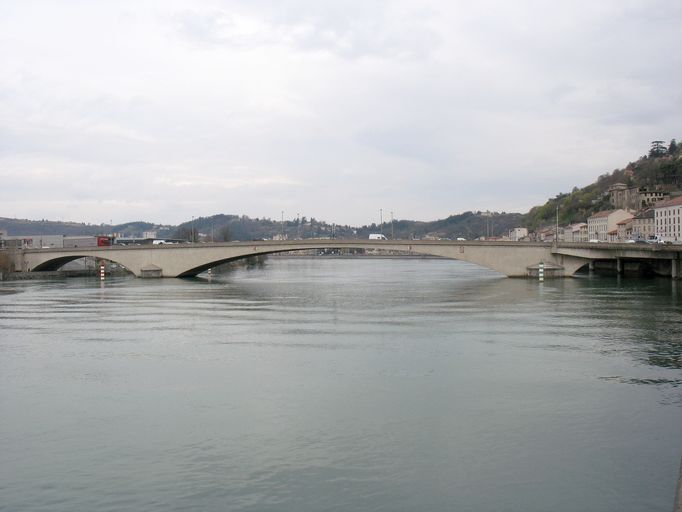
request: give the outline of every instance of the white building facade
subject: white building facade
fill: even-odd
[[[610,210],[598,212],[588,218],[588,235],[590,240],[598,240],[604,242],[609,241],[609,232],[617,231],[617,223],[633,216],[630,213],[622,209]]]
[[[528,240],[528,229],[524,227],[517,227],[509,230],[509,239],[513,241]]]
[[[657,203],[654,209],[654,215],[656,235],[670,241],[677,241],[682,240],[682,196],[658,203]]]

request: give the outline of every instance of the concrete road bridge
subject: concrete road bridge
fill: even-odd
[[[254,256],[293,251],[332,249],[354,249],[400,251],[414,254],[435,256],[465,261],[496,271],[508,277],[536,277],[539,267],[543,268],[545,277],[570,277],[581,267],[599,262],[607,262],[620,273],[630,264],[646,264],[658,274],[679,278],[682,246],[626,244],[503,242],[491,241],[325,239],[303,239],[282,241],[271,240],[240,242],[68,248],[60,249],[23,249],[13,253],[15,269],[27,272],[35,272],[56,270],[69,261],[88,256],[117,263],[139,277],[191,277],[223,263]]]

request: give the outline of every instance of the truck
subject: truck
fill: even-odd
[[[382,234],[369,234],[369,240],[387,240],[386,236]]]

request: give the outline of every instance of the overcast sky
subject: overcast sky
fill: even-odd
[[[225,213],[274,218],[295,218],[297,214],[354,226],[378,221],[381,207],[385,217],[430,220],[469,210],[525,211],[551,196],[594,181],[598,175],[622,166],[646,153],[651,140],[682,137],[682,2],[678,0],[481,1],[261,0],[67,1],[0,0],[0,216],[102,223],[138,220],[175,224],[194,217]]]

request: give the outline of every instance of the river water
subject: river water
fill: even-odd
[[[671,511],[682,450],[682,284],[662,279],[587,277],[544,282],[509,279],[465,263],[445,260],[319,259],[270,258],[263,268],[243,269],[208,280],[79,279],[0,283],[18,293],[0,293],[0,511],[520,511]]]

